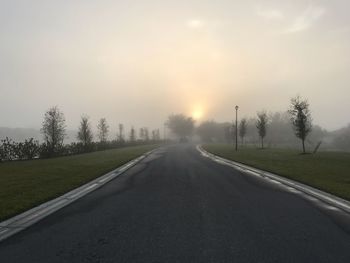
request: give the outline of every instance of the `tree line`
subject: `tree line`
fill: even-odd
[[[303,153],[306,152],[305,142],[307,141],[309,135],[313,128],[312,122],[312,118],[307,100],[298,96],[291,99],[288,112],[282,113],[269,114],[264,110],[257,112],[256,118],[242,118],[239,122],[237,129],[241,145],[245,144],[245,139],[248,138],[247,143],[251,143],[256,141],[257,136],[260,141],[260,147],[264,149],[266,138],[270,133],[269,142],[280,144],[282,141],[289,145],[292,143],[295,144],[295,140],[292,136],[300,140]],[[194,134],[199,136],[203,142],[224,141],[229,143],[233,143],[236,134],[236,129],[235,125],[228,122],[224,123],[218,123],[214,121],[204,121],[195,128],[195,120],[180,114],[178,115],[172,115],[168,118],[167,125],[172,132],[180,138],[188,137]],[[319,126],[315,126],[315,134],[318,135],[324,132]]]
[[[78,141],[68,144],[64,144],[64,140],[66,136],[66,129],[65,116],[56,105],[46,111],[44,117],[41,130],[43,136],[44,142],[40,143],[32,138],[27,139],[23,142],[16,142],[8,138],[6,138],[0,141],[0,161],[25,160],[29,160],[39,158],[48,158],[60,156],[71,155],[101,150],[111,149],[126,146],[139,145],[143,144],[160,142],[161,140],[159,128],[151,131],[146,127],[139,128],[139,134],[137,137],[137,130],[132,126],[127,137],[123,123],[118,124],[118,132],[113,140],[109,140],[110,128],[106,118],[102,118],[98,121],[97,128],[96,141],[94,141],[94,136],[90,120],[87,115],[82,115],[76,137]]]

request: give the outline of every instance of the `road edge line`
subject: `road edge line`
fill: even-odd
[[[159,147],[147,152],[109,172],[97,178],[62,195],[28,210],[10,218],[4,221],[0,222],[0,242],[10,237],[36,223],[48,216],[94,191],[116,178],[159,149],[160,147]]]
[[[350,213],[350,202],[346,200],[334,195],[318,189],[313,187],[273,173],[269,172],[238,162],[230,160],[224,158],[211,153],[205,150],[201,145],[197,145],[197,149],[203,156],[208,158],[216,162],[221,164],[230,166],[237,169],[237,168],[241,170],[255,173],[261,176],[261,177],[276,181],[284,185],[300,191],[309,196],[311,196],[323,202],[333,206],[345,212]]]

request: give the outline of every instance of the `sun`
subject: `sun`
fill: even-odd
[[[200,109],[195,109],[192,113],[192,117],[194,120],[198,120],[202,118],[203,116],[203,111]]]

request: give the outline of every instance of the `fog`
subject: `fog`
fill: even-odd
[[[234,105],[240,105],[239,116],[252,117],[262,109],[273,112],[287,110],[290,98],[298,94],[309,99],[314,123],[329,130],[339,129],[349,124],[350,100],[349,82],[350,78],[350,18],[348,14],[350,4],[347,0],[289,1],[228,1],[192,0],[166,1],[162,0],[106,1],[79,0],[75,1],[17,0],[0,1],[0,127],[18,127],[40,129],[45,110],[56,104],[65,115],[68,130],[76,130],[82,113],[89,115],[94,126],[101,117],[106,117],[112,129],[116,130],[117,123],[123,123],[128,131],[132,125],[139,127],[161,128],[168,115],[172,113],[182,113],[195,118],[198,122],[214,119],[219,122],[230,122],[234,117]]]

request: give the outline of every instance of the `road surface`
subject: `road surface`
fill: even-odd
[[[323,204],[310,201],[304,197],[258,178],[244,174],[229,167],[218,164],[200,155],[194,146],[185,144],[167,147],[159,150],[113,181],[96,191],[55,213],[22,232],[0,243],[0,262],[8,263],[25,262],[44,263],[59,262],[194,262],[329,262],[350,262],[350,217],[346,213]]]

